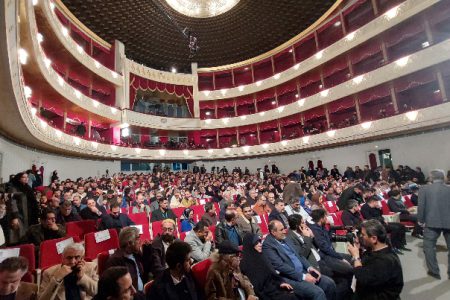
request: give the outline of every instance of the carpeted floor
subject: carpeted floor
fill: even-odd
[[[405,254],[400,256],[402,264],[405,285],[401,297],[402,300],[450,300],[450,281],[447,275],[447,250],[444,238],[441,236],[438,241],[437,254],[440,270],[441,280],[435,279],[427,275],[427,269],[425,263],[422,245],[423,241],[419,239],[412,238],[408,232],[407,236],[408,242],[408,248],[412,248],[412,252],[405,252]]]

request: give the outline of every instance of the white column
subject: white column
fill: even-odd
[[[115,71],[123,75],[123,82],[122,86],[116,86],[116,98],[115,105],[123,109],[129,109],[129,73],[126,61],[125,51],[125,47],[123,43],[117,40],[114,41],[115,57]]]
[[[199,98],[198,77],[198,64],[196,63],[192,63],[191,66],[193,78],[193,91],[194,111],[194,118],[198,118],[200,117]]]

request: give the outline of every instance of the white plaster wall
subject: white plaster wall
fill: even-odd
[[[30,169],[33,163],[39,168],[42,164],[44,167],[44,184],[48,184],[50,179],[51,174],[54,170],[58,170],[58,175],[61,180],[68,178],[74,179],[79,177],[100,176],[105,174],[106,168],[112,174],[120,171],[120,161],[109,161],[91,160],[76,158],[71,158],[39,152],[16,145],[0,137],[0,152],[2,155],[2,160],[0,177],[3,179],[3,182],[8,181],[9,175]]]
[[[354,167],[356,165],[363,166],[368,163],[368,152],[375,152],[378,158],[378,150],[385,149],[390,149],[394,166],[400,165],[407,165],[413,168],[420,166],[425,173],[433,169],[438,168],[446,170],[450,170],[450,130],[440,130],[440,131],[377,141],[310,152],[287,155],[237,160],[211,161],[197,162],[198,165],[204,164],[208,171],[214,166],[226,166],[229,171],[236,166],[240,166],[243,170],[246,165],[252,172],[265,165],[275,163],[283,173],[288,173],[303,166],[307,167],[308,160],[313,160],[316,166],[318,158],[322,160],[324,167],[331,169],[335,163],[342,172],[348,166]]]

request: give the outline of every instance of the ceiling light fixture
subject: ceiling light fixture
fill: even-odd
[[[277,108],[278,112],[281,113],[283,112],[285,107],[283,106],[281,106]]]
[[[345,38],[347,41],[352,41],[354,38],[356,34],[355,32],[352,32],[348,34]]]
[[[238,4],[240,0],[201,0],[203,1],[195,0],[166,0],[167,4],[179,13],[185,15],[189,17],[198,18],[205,18],[214,17],[224,13],[232,9],[236,5]]]
[[[316,59],[321,59],[323,56],[323,50],[320,51],[315,54]]]
[[[406,57],[403,57],[395,61],[395,64],[400,67],[403,67],[407,65],[409,61],[409,56],[404,56]]]
[[[297,101],[297,102],[300,107],[304,106],[305,102],[305,99],[301,99]]]
[[[161,156],[165,156],[166,154],[166,150],[165,149],[161,149],[160,148],[159,153]]]
[[[247,116],[245,115],[241,116],[240,117],[241,120],[246,120],[247,118]]]
[[[389,20],[395,18],[398,14],[399,10],[399,6],[396,6],[389,10],[385,13],[384,14],[384,15],[388,21]]]
[[[242,92],[243,91],[245,87],[242,85],[238,87],[238,90]]]
[[[309,136],[305,136],[302,138],[303,142],[303,143],[308,144],[309,142],[310,137]]]
[[[66,27],[62,27],[62,33],[64,37],[68,37],[69,33],[68,29]]]
[[[259,86],[257,87],[261,86],[263,81],[261,80],[260,80],[256,82],[256,86]]]
[[[171,70],[172,73],[177,73],[177,69],[174,67],[172,67]]]
[[[353,83],[358,84],[359,84],[363,81],[364,77],[364,75],[360,75],[354,78],[353,79]]]
[[[369,122],[365,122],[361,124],[361,126],[362,128],[367,130],[368,128],[369,130],[372,125],[372,123],[370,120]]]
[[[185,149],[184,151],[183,149],[183,154],[186,156],[190,155],[189,154],[189,150]]]
[[[327,132],[327,136],[330,137],[334,137],[336,133],[336,130],[331,130]]]

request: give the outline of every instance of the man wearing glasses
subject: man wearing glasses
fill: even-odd
[[[150,265],[149,270],[155,278],[159,276],[167,267],[166,260],[166,252],[168,248],[176,239],[175,235],[176,233],[176,226],[175,222],[171,219],[165,219],[161,224],[162,234],[156,237],[153,241],[149,248],[150,255],[145,255],[145,257],[150,256]]]
[[[65,229],[63,225],[56,223],[56,216],[55,212],[51,209],[46,209],[42,214],[40,220],[40,224],[32,225],[28,230],[24,238],[24,242],[33,243],[36,247],[37,250],[41,243],[46,240],[55,239],[63,237],[66,235]]]
[[[44,271],[39,293],[39,299],[53,300],[56,299],[62,300],[67,299],[92,299],[97,293],[97,281],[98,283],[97,266],[95,263],[84,261],[84,255],[85,251],[83,245],[78,243],[73,243],[65,247],[62,256],[62,263],[51,267]]]

